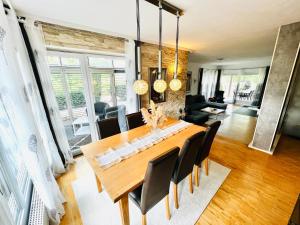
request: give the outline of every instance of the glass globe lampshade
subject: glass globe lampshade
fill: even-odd
[[[167,83],[164,81],[166,80],[158,79],[154,82],[154,90],[159,93],[163,93],[166,89],[167,87]]]
[[[147,93],[148,89],[148,83],[146,81],[142,80],[138,79],[140,80],[136,80],[133,85],[133,88],[136,94],[141,95],[143,95]]]
[[[180,89],[182,85],[181,81],[179,79],[175,78],[173,79],[172,79],[169,85],[171,90],[176,91],[180,90]]]

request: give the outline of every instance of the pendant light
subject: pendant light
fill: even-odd
[[[182,82],[177,78],[178,74],[178,50],[179,32],[179,22],[180,14],[178,10],[177,12],[177,25],[176,38],[176,42],[175,59],[175,69],[173,78],[170,83],[169,85],[171,90],[176,91],[180,90],[180,89],[182,86]]]
[[[141,51],[140,46],[141,48],[140,35],[140,21],[139,4],[139,0],[136,0],[136,10],[137,28],[137,81],[136,79],[133,85],[133,88],[136,94],[141,95],[143,95],[147,93],[148,89],[148,83],[144,80],[141,79]]]
[[[158,79],[154,82],[154,86],[153,87],[155,91],[159,93],[163,93],[166,89],[167,88],[167,84],[165,80],[162,79],[162,0],[159,0],[159,44],[158,61]]]

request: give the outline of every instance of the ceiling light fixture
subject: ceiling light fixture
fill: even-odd
[[[144,80],[141,79],[141,50],[140,31],[140,21],[139,4],[139,0],[136,0],[136,10],[137,28],[137,81],[136,79],[133,85],[133,88],[136,94],[141,95],[143,95],[147,93],[148,89],[148,83]]]
[[[167,84],[165,80],[162,79],[162,8],[163,10],[162,4],[162,0],[159,0],[159,43],[158,60],[158,78],[159,79],[155,80],[153,87],[155,91],[159,93],[163,93],[166,89],[167,88]]]
[[[182,82],[177,78],[178,74],[178,51],[179,33],[179,22],[180,14],[178,10],[177,12],[177,23],[176,38],[176,42],[175,59],[175,69],[173,78],[170,83],[169,85],[171,90],[176,91],[180,90],[180,89],[182,86]]]

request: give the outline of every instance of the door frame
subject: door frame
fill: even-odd
[[[113,106],[117,106],[117,99],[115,85],[115,76],[114,74],[116,70],[123,70],[126,68],[101,68],[93,67],[89,66],[88,57],[94,57],[116,59],[125,59],[124,55],[117,56],[115,55],[109,55],[95,54],[72,52],[63,52],[55,50],[47,49],[47,56],[71,57],[79,59],[80,67],[57,66],[57,68],[61,69],[61,72],[64,73],[64,69],[66,70],[77,69],[79,68],[83,78],[84,93],[86,104],[87,111],[91,134],[92,141],[96,141],[99,140],[98,132],[96,126],[97,120],[95,112],[94,104],[95,100],[93,92],[92,73],[92,71],[107,73],[109,73],[112,75],[110,79],[111,83],[111,93],[113,101]],[[55,68],[55,66],[49,66],[50,69]]]

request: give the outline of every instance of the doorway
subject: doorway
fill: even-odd
[[[125,120],[126,108],[126,88],[127,82],[125,70],[125,61],[124,57],[100,55],[92,55],[72,53],[68,53],[48,51],[48,63],[50,70],[51,82],[56,101],[58,107],[68,143],[73,155],[81,153],[80,146],[82,146],[99,139],[96,126],[97,121],[107,118],[108,112],[111,117],[119,117],[121,107]]]

